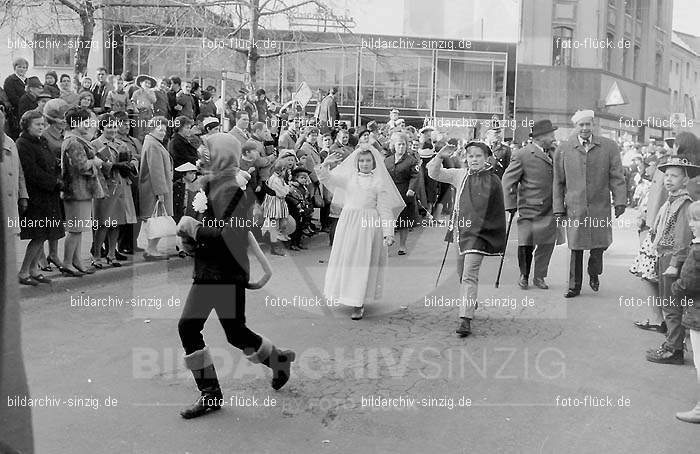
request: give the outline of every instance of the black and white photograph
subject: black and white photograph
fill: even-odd
[[[0,454],[293,454],[698,453],[700,445],[700,1],[693,0],[0,0]]]

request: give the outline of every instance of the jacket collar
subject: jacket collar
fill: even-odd
[[[532,154],[548,163],[549,165],[553,165],[552,158],[548,154],[543,151],[540,147],[533,142],[533,143],[528,146],[529,150]]]

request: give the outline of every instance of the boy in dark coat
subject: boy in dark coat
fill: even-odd
[[[307,249],[302,243],[302,238],[304,230],[308,228],[311,223],[313,211],[313,206],[309,192],[307,187],[310,181],[309,172],[305,167],[297,167],[292,172],[291,190],[286,198],[290,214],[296,221],[296,230],[290,236],[291,240],[290,249],[294,250]]]
[[[457,189],[450,229],[459,254],[458,267],[460,277],[462,298],[459,315],[462,321],[456,331],[462,338],[471,334],[471,323],[477,303],[478,276],[483,257],[489,255],[501,255],[505,252],[506,238],[506,225],[502,187],[500,180],[491,166],[485,164],[491,153],[489,146],[482,142],[472,141],[465,146],[466,150],[460,156],[467,164],[466,168],[446,169],[442,167],[443,159],[449,158],[455,149],[453,145],[446,145],[427,165],[429,176],[437,181],[449,183]]]

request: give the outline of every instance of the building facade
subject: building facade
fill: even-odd
[[[674,132],[670,121],[672,112],[669,100],[669,56],[672,50],[671,37],[673,1],[669,0],[522,0],[522,24],[518,52],[518,76],[516,92],[516,117],[549,118],[559,127],[558,135],[562,138],[570,134],[573,126],[569,118],[577,109],[594,109],[599,133],[610,138],[621,138],[641,141],[669,136]],[[526,131],[519,131],[519,138],[525,137]]]
[[[672,45],[669,63],[669,89],[671,110],[675,115],[675,119],[679,130],[688,130],[700,136],[700,108],[698,96],[700,95],[700,37],[674,31],[672,38]]]

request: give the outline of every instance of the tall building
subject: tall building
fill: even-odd
[[[700,114],[698,105],[700,93],[700,37],[674,31],[672,38],[672,45],[669,63],[669,81],[670,106],[672,111],[675,115],[676,121],[684,129],[688,129],[697,134],[700,132]]]
[[[551,119],[559,128],[559,136],[567,136],[573,128],[569,118],[578,109],[586,108],[595,110],[598,133],[613,138],[622,137],[641,140],[666,137],[672,133],[669,99],[669,56],[671,49],[673,0],[522,0],[521,34],[518,49],[518,71],[516,89],[516,118]],[[518,135],[523,138],[525,131],[520,131]]]

